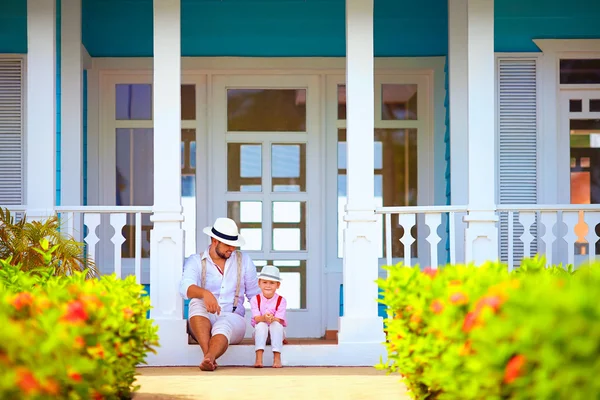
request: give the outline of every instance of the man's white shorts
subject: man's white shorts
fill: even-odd
[[[210,322],[212,327],[211,334],[213,336],[220,334],[224,335],[227,339],[229,344],[238,344],[243,340],[246,329],[246,323],[244,317],[236,313],[226,312],[221,312],[220,315],[209,313],[206,309],[203,299],[192,298],[189,304],[188,317],[190,319],[195,316],[199,316],[207,318]]]

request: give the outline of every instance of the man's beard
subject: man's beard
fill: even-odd
[[[227,259],[231,256],[230,255],[228,256],[223,252],[220,251],[218,245],[215,249],[216,254],[221,258],[223,259]]]

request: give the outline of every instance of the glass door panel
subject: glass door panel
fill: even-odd
[[[247,242],[242,249],[252,256],[258,271],[265,265],[270,264],[279,267],[283,280],[279,293],[287,299],[289,326],[287,331],[289,337],[320,337],[325,333],[321,322],[320,281],[322,272],[320,266],[319,229],[308,229],[319,224],[319,161],[307,166],[307,159],[319,160],[318,80],[312,77],[270,76],[231,76],[214,78],[213,95],[214,103],[213,130],[210,134],[214,144],[212,165],[215,169],[213,184],[213,218],[226,215],[236,221]],[[249,304],[245,304],[248,309],[246,315],[250,319]]]

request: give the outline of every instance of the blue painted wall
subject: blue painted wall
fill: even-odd
[[[551,38],[573,39],[600,38],[600,0],[495,0],[495,51],[500,52],[539,52],[532,39]]]
[[[341,56],[345,55],[344,0],[182,0],[182,53],[187,56]],[[507,52],[539,51],[531,40],[535,38],[600,38],[600,2],[585,0],[495,0],[496,51]],[[447,0],[375,0],[375,52],[377,56],[438,56],[447,54]],[[152,56],[152,0],[83,0],[83,42],[92,56]],[[27,49],[26,0],[1,0],[0,5],[0,53],[25,53]]]

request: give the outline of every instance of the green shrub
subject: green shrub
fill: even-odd
[[[92,260],[84,256],[84,245],[60,231],[59,218],[55,215],[43,221],[27,221],[25,216],[17,222],[8,210],[0,208],[0,259],[9,260],[14,265],[20,265],[21,269],[26,270],[37,269],[41,266],[52,266],[56,275],[66,275],[78,271],[86,270],[89,277],[97,276],[98,272]]]
[[[157,327],[145,316],[150,307],[150,298],[142,296],[143,287],[135,282],[134,276],[121,280],[112,275],[94,279],[86,279],[85,271],[66,276],[55,276],[52,268],[45,267],[26,272],[6,261],[0,261],[0,360],[0,398],[15,399],[45,399],[64,398],[74,399],[131,398],[137,365],[143,363],[148,352],[158,345]]]
[[[401,373],[414,399],[591,399],[600,397],[600,363],[597,358],[600,353],[600,270],[596,265],[573,274],[560,268],[535,268],[544,260],[536,259],[524,262],[530,267],[516,273],[509,274],[505,265],[489,263],[480,267],[466,266],[448,266],[438,271],[398,266],[391,268],[388,279],[379,281],[384,296],[382,301],[393,311],[386,321],[388,341],[388,362],[378,367]]]

